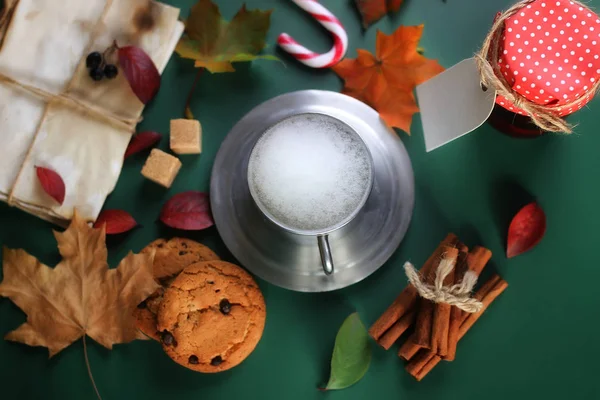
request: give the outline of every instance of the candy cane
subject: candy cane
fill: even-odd
[[[328,68],[338,63],[345,56],[348,46],[348,37],[346,32],[340,21],[328,10],[316,0],[291,0],[307,12],[329,31],[332,33],[334,40],[334,46],[329,52],[322,54],[315,53],[302,46],[289,35],[285,33],[281,34],[278,39],[278,44],[287,52],[303,64],[313,68]]]

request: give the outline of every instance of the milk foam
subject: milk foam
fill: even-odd
[[[258,141],[250,158],[248,174],[249,184],[256,200],[276,220],[289,228],[306,232],[324,231],[348,219],[360,205],[366,193],[370,190],[371,162],[367,148],[357,134],[340,121],[327,116],[316,114],[303,114],[286,119],[270,128]]]

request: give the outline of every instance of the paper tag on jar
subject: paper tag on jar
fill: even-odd
[[[474,58],[470,58],[462,61],[442,73],[418,86],[416,90],[419,104],[427,153],[478,128],[489,118],[495,105],[496,93],[492,90],[482,90],[479,71]]]

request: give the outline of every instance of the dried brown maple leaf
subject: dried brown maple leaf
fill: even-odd
[[[33,346],[47,347],[51,357],[86,335],[110,350],[114,344],[129,342],[146,337],[136,330],[132,316],[133,309],[159,287],[153,278],[152,269],[153,255],[128,254],[116,269],[108,269],[104,229],[93,229],[75,213],[73,221],[66,231],[54,233],[62,260],[55,268],[48,267],[23,250],[4,249],[3,265],[4,279],[0,284],[0,296],[8,297],[27,314],[27,322],[6,335],[5,339]]]
[[[378,111],[382,119],[391,127],[397,127],[410,134],[410,127],[413,115],[419,111],[413,91],[417,85],[431,78],[445,69],[435,60],[430,60],[418,53],[418,45],[423,29],[423,25],[408,27],[400,27],[390,36],[377,31],[376,52],[375,56],[365,50],[357,49],[358,57],[354,59],[345,59],[332,68],[341,78],[345,80],[344,93],[366,103]]]
[[[363,26],[366,29],[370,25],[380,19],[389,12],[397,12],[403,3],[403,0],[355,0],[356,5],[362,18]]]

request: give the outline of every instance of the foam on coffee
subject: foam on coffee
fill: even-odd
[[[323,231],[335,226],[347,219],[361,204],[366,193],[370,190],[371,174],[371,161],[367,148],[358,135],[342,122],[328,116],[316,114],[303,114],[286,119],[270,128],[258,141],[250,157],[248,179],[256,201],[276,220],[291,229],[306,232]]]

